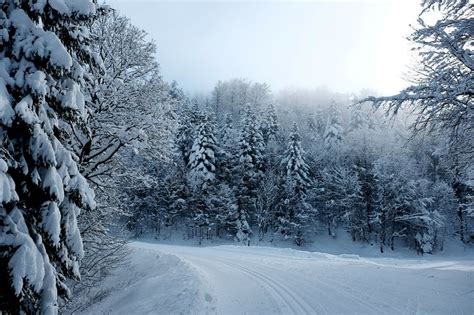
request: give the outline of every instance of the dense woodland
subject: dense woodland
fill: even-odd
[[[411,77],[413,85],[393,97],[373,97],[369,91],[346,95],[324,89],[273,91],[269,85],[240,78],[217,82],[211,94],[193,96],[180,89],[177,82],[167,82],[161,77],[155,43],[148,40],[145,32],[108,6],[99,6],[92,0],[22,1],[5,0],[0,2],[0,272],[0,312],[53,314],[107,274],[127,256],[126,243],[130,237],[152,236],[158,239],[179,238],[197,241],[223,239],[249,245],[261,241],[283,240],[300,245],[317,241],[320,234],[349,233],[353,241],[370,243],[385,251],[407,246],[422,255],[442,251],[446,240],[454,238],[466,244],[474,240],[474,195],[473,132],[474,56],[472,5],[464,0],[424,0],[419,22],[410,39],[419,59]],[[440,20],[428,25],[420,18],[432,11],[441,11]]]

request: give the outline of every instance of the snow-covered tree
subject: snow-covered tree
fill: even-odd
[[[209,107],[212,108],[216,115],[217,123],[222,123],[222,121],[226,115],[230,115],[234,121],[239,121],[243,112],[244,114],[246,104],[251,104],[255,110],[260,110],[269,104],[271,98],[269,86],[265,83],[254,83],[248,80],[242,79],[232,79],[227,81],[219,81],[215,87],[210,98]]]
[[[105,178],[112,173],[115,156],[126,146],[143,137],[143,131],[153,123],[146,119],[153,109],[143,100],[150,92],[160,87],[148,85],[148,80],[161,81],[158,71],[158,63],[154,60],[155,44],[145,39],[146,32],[131,24],[127,18],[119,15],[113,10],[109,10],[98,18],[90,27],[93,52],[95,56],[100,56],[103,61],[99,66],[91,67],[86,86],[87,90],[86,99],[89,111],[87,119],[92,132],[86,134],[82,129],[72,126],[72,132],[76,137],[72,147],[80,159],[81,167],[85,176],[96,184],[101,185]]]
[[[372,225],[372,218],[373,218],[377,192],[376,193],[377,187],[376,174],[374,168],[374,158],[372,153],[367,151],[366,142],[362,142],[362,150],[360,150],[359,154],[355,154],[354,161],[354,167],[357,174],[357,178],[359,182],[360,190],[360,196],[361,208],[356,215],[359,223],[357,236],[362,239],[369,241],[373,230]]]
[[[474,130],[472,122],[474,118],[473,94],[474,78],[474,53],[472,37],[473,20],[472,13],[473,7],[469,1],[461,0],[424,0],[422,4],[422,9],[418,21],[418,26],[411,35],[409,39],[414,45],[419,58],[419,63],[412,77],[413,84],[396,95],[381,97],[369,97],[362,101],[373,101],[376,107],[383,107],[388,113],[395,115],[406,108],[412,111],[417,115],[411,129],[416,133],[424,133],[428,132],[441,137],[449,136],[453,161],[454,177],[452,181],[452,186],[456,193],[459,206],[460,236],[463,241],[467,240],[466,233],[466,222],[463,206],[463,199],[472,197],[469,187],[469,183],[463,180],[467,177],[468,169],[473,160]],[[435,21],[432,16],[438,17]]]
[[[83,89],[86,64],[98,63],[99,59],[90,51],[87,25],[95,18],[97,10],[95,1],[86,0],[68,1],[8,1],[3,1],[0,10],[0,22],[2,31],[0,37],[0,179],[1,183],[0,206],[0,283],[0,311],[8,313],[23,313],[56,314],[58,310],[58,298],[67,298],[69,292],[66,286],[66,278],[80,278],[79,267],[83,254],[83,246],[76,219],[82,210],[95,208],[94,194],[79,171],[76,156],[65,147],[70,137],[64,130],[64,124],[80,125],[86,130],[87,111]]]
[[[363,224],[363,215],[361,214],[360,197],[360,186],[357,174],[350,165],[337,164],[324,168],[321,172],[321,179],[313,196],[318,207],[318,218],[326,227],[329,235],[336,237],[336,229],[340,226],[346,226],[354,239],[358,238],[362,234]]]
[[[189,182],[191,187],[201,190],[206,190],[216,179],[216,161],[217,141],[215,137],[211,122],[205,117],[198,127],[193,144],[191,148],[188,165],[189,171],[188,176]]]
[[[257,196],[257,190],[263,175],[264,165],[263,157],[264,149],[264,143],[262,135],[258,125],[257,119],[250,105],[248,105],[243,116],[242,127],[239,144],[238,161],[238,171],[241,179],[237,185],[238,193],[239,216],[237,225],[239,226],[238,237],[240,241],[247,241],[251,231],[249,227],[248,221],[253,219],[249,216],[255,213],[255,204]]]
[[[234,131],[234,126],[232,118],[230,115],[226,115],[224,124],[222,125],[221,140],[222,146],[230,149],[231,148],[236,144],[237,136],[235,129]]]
[[[358,105],[354,105],[351,109],[351,117],[349,129],[352,131],[360,129],[367,129],[371,127],[371,123],[370,118],[366,110],[362,106],[362,104],[356,104]]]
[[[377,182],[378,185],[377,194],[378,192],[375,217],[379,235],[379,243],[381,252],[383,252],[385,246],[389,246],[393,251],[396,240],[403,240],[407,244],[414,247],[421,253],[431,253],[435,247],[436,234],[439,228],[444,225],[444,217],[432,206],[433,196],[428,188],[433,184],[424,179],[414,179],[414,166],[405,158],[397,158],[385,156],[376,162]]]
[[[280,199],[284,197],[279,186],[281,183],[280,167],[275,167],[271,169],[267,169],[261,182],[258,189],[256,204],[256,221],[258,228],[258,234],[259,240],[263,240],[266,234],[275,224],[274,220],[276,216],[275,213],[278,207]]]
[[[277,212],[278,231],[286,237],[292,237],[295,241],[297,245],[301,245],[304,240],[304,229],[311,219],[310,206],[305,200],[307,191],[311,183],[309,168],[304,159],[304,152],[301,146],[301,140],[296,123],[294,123],[289,139],[288,146],[281,163],[283,168],[283,173],[284,193],[283,202],[280,206],[281,211]]]
[[[372,97],[365,99],[373,102],[378,106],[389,104],[388,110],[395,114],[405,105],[411,106],[418,116],[413,126],[414,131],[431,130],[444,130],[451,133],[454,141],[457,134],[470,133],[472,138],[473,103],[472,88],[474,81],[474,52],[472,40],[472,4],[464,0],[425,0],[418,21],[419,25],[409,38],[414,45],[419,57],[419,66],[413,79],[414,84],[394,96],[382,97]],[[439,13],[440,18],[432,23],[425,22],[424,15],[429,15],[433,10]]]
[[[288,146],[283,159],[282,162],[286,179],[290,183],[292,193],[303,197],[306,193],[307,189],[311,182],[309,168],[304,159],[304,151],[301,145],[301,137],[298,132],[297,124],[294,123],[288,142]]]
[[[233,171],[235,164],[237,148],[237,143],[238,139],[237,132],[234,128],[232,119],[230,115],[226,115],[225,122],[221,128],[220,149],[218,156],[218,160],[220,172],[221,179],[229,185],[233,183],[234,176]]]
[[[327,149],[333,149],[338,147],[342,140],[343,132],[342,118],[340,111],[336,106],[336,104],[332,104],[328,115],[327,122],[323,137],[324,139],[324,144]]]
[[[316,109],[314,113],[313,112],[309,113],[308,117],[306,118],[306,122],[308,130],[310,134],[308,135],[311,140],[314,140],[322,137],[324,133],[325,126],[322,113],[320,109]]]
[[[127,233],[123,221],[130,219],[128,226],[137,235],[148,230],[143,222],[154,222],[153,231],[163,220],[157,219],[166,217],[162,211],[157,211],[154,207],[158,200],[157,188],[162,179],[163,172],[153,164],[169,165],[177,122],[175,111],[176,104],[182,97],[176,83],[169,85],[161,79],[155,56],[155,44],[145,38],[147,33],[131,24],[129,20],[109,8],[89,26],[93,53],[104,61],[97,66],[93,65],[88,68],[85,98],[88,110],[87,123],[90,133],[79,126],[69,125],[69,132],[74,136],[69,146],[79,158],[81,172],[96,189],[96,200],[99,206],[93,211],[83,211],[79,219],[79,227],[82,233],[85,251],[81,271],[81,281],[74,285],[74,293],[84,296],[93,291],[88,289],[101,281],[124,258]],[[81,309],[82,305],[78,305],[73,301],[66,306],[72,309]]]
[[[266,111],[264,120],[262,122],[262,133],[266,144],[268,145],[269,142],[273,141],[277,141],[278,137],[279,128],[278,117],[275,108],[274,104],[270,104],[267,109]]]
[[[192,105],[188,102],[186,102],[178,109],[177,113],[179,116],[179,126],[177,132],[177,137],[178,147],[181,153],[184,160],[185,164],[189,164],[190,153],[194,140],[194,133],[199,125],[203,120],[205,115],[204,114],[197,103],[192,104]]]

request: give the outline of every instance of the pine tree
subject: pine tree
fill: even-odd
[[[283,204],[280,206],[282,210],[278,214],[277,220],[279,223],[278,231],[286,237],[293,237],[297,245],[301,245],[303,241],[303,234],[305,226],[310,220],[309,204],[305,200],[307,191],[311,182],[309,172],[309,168],[304,159],[304,152],[301,146],[301,138],[298,132],[296,123],[294,123],[290,137],[288,147],[283,158],[282,163],[284,170],[283,178],[284,184],[284,193]]]
[[[247,106],[243,116],[242,129],[239,144],[239,153],[238,151],[239,163],[238,170],[240,177],[240,181],[237,187],[239,192],[238,199],[239,212],[237,224],[238,228],[237,238],[241,241],[248,242],[251,231],[249,223],[256,212],[256,206],[257,190],[263,175],[264,165],[263,157],[264,143],[262,135],[255,115],[250,106]]]
[[[0,162],[0,179],[1,183],[0,206],[0,312],[54,314],[58,313],[58,296],[65,299],[69,292],[66,286],[66,278],[79,278],[79,266],[83,253],[83,246],[76,219],[82,210],[95,208],[94,194],[78,169],[76,159],[65,147],[68,136],[63,131],[61,122],[80,124],[87,115],[82,88],[85,63],[93,64],[95,60],[89,52],[87,26],[96,14],[96,3],[88,0],[68,1],[17,1],[5,0],[0,8],[0,23],[2,31],[0,38]]]

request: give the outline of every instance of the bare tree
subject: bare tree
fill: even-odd
[[[411,109],[418,115],[412,127],[415,132],[426,131],[436,131],[449,132],[453,142],[459,142],[460,136],[468,134],[471,136],[463,139],[470,139],[474,137],[473,132],[474,106],[473,102],[474,90],[474,66],[473,33],[474,28],[473,5],[464,0],[425,0],[418,21],[419,27],[414,30],[409,39],[414,45],[414,50],[418,52],[420,60],[413,77],[413,85],[393,96],[375,97],[369,97],[361,101],[372,101],[377,108],[388,104],[387,111],[391,114],[396,114],[405,106]],[[424,17],[434,11],[439,11],[443,16],[434,23],[425,22]],[[464,150],[472,150],[472,146],[464,146]]]

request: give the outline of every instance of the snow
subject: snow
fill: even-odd
[[[34,129],[34,133],[30,141],[30,149],[33,157],[36,161],[41,162],[47,165],[55,165],[56,163],[55,155],[53,147],[48,137],[39,125],[40,124],[35,124]]]
[[[31,91],[37,95],[42,96],[46,95],[47,91],[47,87],[46,76],[44,72],[40,71],[36,71],[36,72],[29,74],[26,75],[26,83],[28,87],[30,87]]]
[[[41,209],[42,213],[43,225],[44,230],[47,231],[52,241],[55,246],[59,246],[60,240],[60,223],[61,215],[58,207],[56,202],[48,202],[50,201],[44,203]]]
[[[182,314],[197,313],[207,313],[211,310],[206,309],[206,296],[209,301],[210,295],[205,291],[205,280],[196,268],[174,255],[168,255],[154,248],[143,248],[144,243],[135,243],[131,245],[132,249],[130,260],[127,264],[119,268],[114,275],[110,276],[105,280],[100,288],[91,293],[108,295],[102,301],[78,312],[73,314],[114,314],[118,315],[141,314]]]
[[[62,100],[62,105],[63,103],[64,108],[68,108],[74,110],[78,110],[81,115],[84,116],[85,112],[85,108],[84,97],[82,93],[79,85],[71,80],[69,86],[70,84],[69,89],[64,96]]]
[[[18,200],[18,195],[16,194],[14,181],[12,179],[7,173],[8,167],[7,163],[2,159],[0,157],[0,203],[10,203],[10,202]]]
[[[7,126],[10,126],[13,120],[15,112],[14,111],[10,104],[10,97],[6,88],[6,84],[3,78],[0,77],[0,123],[1,123]]]
[[[12,285],[18,295],[23,288],[24,282],[24,278],[33,287],[38,291],[42,288],[43,284],[44,270],[44,265],[43,258],[37,249],[36,245],[28,234],[28,229],[22,214],[18,208],[14,208],[6,217],[6,233],[0,237],[0,243],[17,248],[9,262],[10,275],[12,279]],[[6,214],[0,212],[1,216]],[[5,211],[1,207],[0,211]]]
[[[45,31],[39,27],[36,27],[35,25],[24,11],[20,9],[15,9],[10,15],[12,26],[18,30],[15,37],[14,53],[17,58],[23,54],[28,58],[34,59],[35,57],[39,57],[49,61],[53,65],[61,68],[69,69],[72,65],[72,59],[68,52],[55,33],[49,31]]]
[[[269,314],[465,314],[472,313],[474,293],[472,289],[474,266],[472,255],[461,258],[433,256],[427,257],[400,255],[391,258],[379,257],[368,258],[352,254],[335,255],[318,252],[299,251],[294,249],[253,246],[248,247],[231,245],[202,247],[171,245],[141,242],[135,242],[130,245],[132,250],[130,265],[117,270],[116,274],[108,278],[100,289],[111,293],[106,298],[89,308],[83,310],[84,314]]]
[[[31,125],[38,122],[39,120],[37,116],[33,110],[32,109],[33,105],[33,101],[31,97],[32,96],[27,96],[21,100],[15,107],[15,111],[18,117],[22,119],[26,124]]]
[[[64,186],[62,180],[55,167],[50,167],[46,172],[43,179],[43,176],[42,179],[42,186],[47,192],[48,190],[49,195],[53,197],[61,203],[64,199]]]

